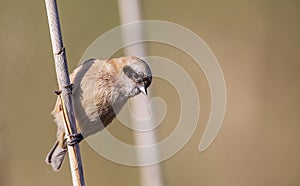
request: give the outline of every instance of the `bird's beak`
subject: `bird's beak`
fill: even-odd
[[[147,89],[143,86],[139,86],[138,89],[145,95],[147,95]]]

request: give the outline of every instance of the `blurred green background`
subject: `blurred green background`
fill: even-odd
[[[162,170],[165,186],[196,186],[200,185],[213,186],[233,186],[300,185],[300,86],[300,35],[300,0],[258,0],[198,1],[194,0],[180,1],[163,0],[165,1],[141,1],[143,19],[154,19],[174,22],[190,29],[202,38],[211,48],[218,59],[224,74],[227,85],[228,100],[227,109],[222,129],[212,146],[204,152],[198,152],[198,145],[210,112],[210,94],[208,85],[204,75],[186,55],[169,46],[152,43],[148,44],[149,54],[171,58],[179,64],[195,79],[199,82],[197,87],[201,104],[201,114],[197,130],[186,146],[176,155],[162,163]],[[71,185],[71,178],[67,160],[59,173],[53,172],[49,166],[44,163],[45,156],[53,143],[56,129],[50,113],[57,97],[52,92],[57,89],[56,78],[44,1],[32,1],[0,0],[0,54],[1,58],[0,79],[1,86],[0,97],[0,185],[6,186],[59,185]],[[64,43],[67,49],[69,68],[73,70],[86,48],[102,34],[120,24],[117,1],[102,1],[60,0],[59,5]],[[84,142],[81,145],[86,185],[120,185],[129,186],[140,185],[139,168],[119,165],[102,158]],[[153,86],[154,94],[164,99],[168,107],[168,113],[159,131],[159,138],[163,139],[174,129],[177,118],[171,117],[178,113],[178,96],[173,88],[160,80],[154,80]],[[132,137],[130,130],[115,122],[109,129],[120,139],[130,141]]]

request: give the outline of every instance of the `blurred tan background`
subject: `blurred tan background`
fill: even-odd
[[[198,145],[210,112],[210,92],[205,76],[185,54],[171,47],[153,43],[148,44],[149,54],[171,58],[182,66],[193,78],[199,82],[197,88],[199,92],[201,105],[201,115],[196,132],[186,146],[176,155],[162,163],[162,169],[165,186],[196,186],[200,185],[211,186],[265,186],[300,185],[300,72],[300,35],[300,1],[292,0],[281,1],[275,0],[250,1],[242,0],[214,1],[177,1],[166,0],[162,1],[142,1],[143,18],[169,21],[185,26],[200,36],[211,48],[218,59],[227,83],[228,99],[227,109],[222,129],[212,146],[204,152],[198,152]],[[0,0],[0,54],[1,58],[0,79],[1,86],[0,97],[0,185],[7,186],[58,185],[71,185],[71,178],[67,160],[59,173],[53,172],[49,166],[44,163],[44,159],[54,140],[56,128],[49,114],[55,102],[56,97],[53,93],[57,86],[44,1],[32,1]],[[102,34],[120,24],[117,1],[104,1],[60,0],[59,5],[64,43],[67,48],[67,54],[70,69],[74,69],[86,48]],[[86,185],[117,185],[132,186],[139,185],[139,168],[115,164],[101,157],[84,142],[81,145]],[[155,79],[152,86],[155,95],[163,98],[168,106],[168,113],[163,123],[159,128],[159,138],[163,139],[174,129],[177,118],[171,117],[178,113],[179,98],[174,89],[162,81]],[[131,131],[115,122],[109,129],[117,138],[130,142],[132,138]]]

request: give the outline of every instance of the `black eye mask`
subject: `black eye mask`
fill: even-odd
[[[139,74],[132,69],[131,67],[126,65],[126,66],[123,67],[123,71],[125,75],[129,78],[133,80],[137,83],[140,83],[145,82],[146,84],[146,88],[150,86],[152,77],[144,77],[144,75],[143,74]]]
[[[143,78],[142,76],[137,73],[130,67],[126,65],[125,67],[124,65],[123,71],[127,77],[136,81],[137,82],[141,81]]]

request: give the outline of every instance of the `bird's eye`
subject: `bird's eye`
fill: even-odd
[[[139,77],[140,76],[136,73],[134,73],[133,77],[134,79],[138,79]]]
[[[132,78],[133,74],[135,73],[133,69],[130,67],[126,65],[123,69],[123,71],[126,75],[127,77]]]

